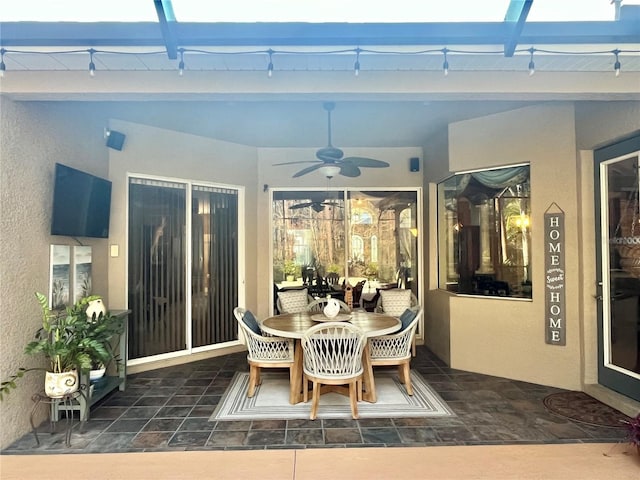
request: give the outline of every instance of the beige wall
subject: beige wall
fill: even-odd
[[[534,253],[532,265],[534,292],[532,301],[450,296],[451,367],[570,389],[580,389],[583,384],[597,381],[595,295],[595,245],[593,219],[593,172],[591,151],[577,151],[576,144],[592,147],[626,136],[640,127],[637,101],[623,105],[596,104],[580,105],[578,118],[574,105],[558,103],[525,108],[450,125],[449,134],[450,170],[456,171],[526,162],[531,163],[533,239]],[[565,211],[565,229],[567,294],[566,313],[567,345],[562,347],[546,345],[544,339],[544,295],[540,287],[543,283],[544,255],[538,245],[543,245],[541,222],[545,211],[554,201]],[[592,128],[607,122],[607,127],[602,129]]]
[[[449,175],[449,150],[448,132],[446,128],[429,138],[423,149],[424,153],[425,201],[425,217],[432,220],[425,222],[425,272],[424,327],[424,343],[440,358],[449,365],[451,361],[449,292],[438,289],[438,248],[437,225],[437,183]]]
[[[256,153],[254,148],[124,121],[111,119],[110,127],[126,135],[125,146],[122,151],[110,150],[109,161],[109,176],[113,183],[112,202],[112,217],[109,243],[119,245],[119,257],[109,259],[110,296],[108,305],[112,308],[122,308],[126,307],[127,221],[127,174],[150,175],[180,180],[195,180],[233,186],[243,187],[245,198],[244,226],[245,244],[245,270],[242,274],[246,283],[245,288],[248,304],[254,307],[257,283],[254,274],[256,267],[256,251],[254,247],[254,240],[257,233],[255,210],[257,188]]]
[[[421,188],[423,183],[422,169],[418,172],[409,172],[409,159],[413,157],[422,157],[422,150],[418,147],[409,147],[405,148],[355,148],[345,149],[345,156],[362,156],[387,161],[391,166],[387,168],[363,168],[361,177],[351,178],[337,176],[328,181],[318,171],[296,178],[292,178],[293,174],[308,165],[274,166],[272,164],[293,161],[315,160],[316,149],[300,148],[289,148],[285,149],[269,148],[259,149],[259,187],[266,185],[272,188],[313,188],[317,189],[336,188],[374,188],[382,186],[391,188],[406,187]],[[257,248],[261,253],[258,266],[258,278],[265,279],[258,293],[258,317],[264,317],[270,314],[271,300],[273,293],[273,285],[268,281],[271,277],[270,249],[271,227],[271,213],[268,193],[261,188],[258,194],[258,225]]]
[[[556,104],[552,106],[531,107],[450,125],[449,132],[450,167],[452,171],[461,171],[480,167],[493,167],[526,162],[531,163],[532,247],[533,252],[532,265],[533,301],[451,296],[451,367],[571,389],[580,389],[580,318],[581,312],[578,300],[582,287],[578,251],[577,182],[574,112],[573,104]],[[545,211],[553,201],[565,212],[566,284],[566,347],[552,346],[545,343],[545,297],[542,289],[544,276],[543,233],[542,222]]]
[[[53,186],[54,163],[59,162],[101,176],[107,177],[107,153],[103,138],[104,121],[98,112],[77,104],[51,103],[17,103],[0,96],[0,300],[0,379],[5,380],[20,367],[39,367],[45,365],[41,359],[24,355],[24,348],[41,325],[40,311],[34,295],[36,291],[47,294],[49,290],[49,253],[51,244],[77,245],[72,238],[49,235]],[[42,389],[44,372],[35,371],[18,380],[18,388],[0,402],[0,448],[4,448],[17,438],[30,430],[29,416],[32,406],[31,396]],[[106,240],[81,238],[82,243],[93,246],[93,292],[107,296]],[[37,420],[42,419],[46,412],[42,409]]]

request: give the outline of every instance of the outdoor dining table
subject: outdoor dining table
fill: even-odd
[[[314,318],[317,314],[312,312],[304,312],[300,313],[284,314],[265,318],[260,325],[261,329],[265,332],[276,336],[295,339],[296,343],[294,351],[294,365],[290,388],[290,402],[293,404],[301,402],[303,397],[302,390],[303,362],[301,340],[307,330],[318,323]],[[362,330],[368,338],[393,333],[401,328],[401,321],[396,317],[363,311],[354,311],[349,313],[351,317],[348,321]],[[362,358],[363,368],[363,382],[365,389],[362,397],[364,401],[375,403],[377,399],[368,343],[366,341]]]

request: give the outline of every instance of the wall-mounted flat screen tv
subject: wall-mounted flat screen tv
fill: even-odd
[[[61,164],[56,163],[55,168],[54,190],[51,235],[63,235],[73,237],[85,237],[108,238],[109,230],[111,195],[112,183],[107,180]]]

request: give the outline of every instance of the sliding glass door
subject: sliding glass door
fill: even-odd
[[[371,301],[381,289],[394,288],[411,289],[419,299],[419,270],[419,190],[348,190],[322,191],[274,191],[272,207],[273,228],[272,247],[274,291],[307,287],[312,295],[322,295],[326,291],[337,296],[345,292],[327,290],[328,279],[337,276],[339,285],[357,287],[353,300],[355,304]]]
[[[235,340],[237,336],[232,309],[238,305],[238,239],[239,191],[235,189],[143,178],[131,178],[129,184],[129,286],[129,360],[143,359],[154,356],[184,353]]]

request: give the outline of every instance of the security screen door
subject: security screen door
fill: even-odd
[[[238,305],[238,191],[233,189],[143,178],[129,178],[129,283],[128,288],[130,316],[129,321],[129,360],[201,349],[217,344],[237,340],[233,308]]]
[[[598,297],[599,383],[636,400],[640,400],[640,240],[639,179],[640,136],[629,140],[595,151],[597,196],[596,198],[599,233],[597,271],[601,292]]]

